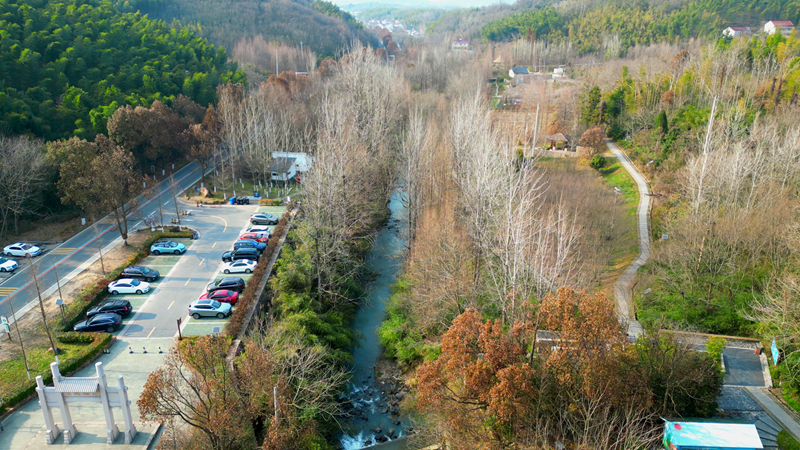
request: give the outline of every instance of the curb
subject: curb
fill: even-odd
[[[163,427],[163,423],[159,423],[155,430],[154,431],[147,440],[144,445],[146,450],[150,449],[152,444],[156,437],[156,436],[160,435],[160,433]]]

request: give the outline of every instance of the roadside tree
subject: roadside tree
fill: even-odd
[[[590,149],[590,157],[603,153],[607,147],[606,146],[606,136],[604,131],[599,127],[594,127],[585,131],[581,137],[579,143],[579,145]]]

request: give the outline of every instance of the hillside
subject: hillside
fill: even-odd
[[[348,14],[329,2],[308,0],[236,0],[225,2],[218,0],[164,0],[159,2],[149,1],[139,5],[140,10],[152,17],[170,22],[176,20],[187,25],[195,26],[199,34],[213,42],[230,50],[241,39],[262,35],[266,41],[278,41],[299,46],[301,42],[321,56],[334,56],[355,38],[377,46],[377,38],[371,33],[366,31]]]
[[[228,63],[225,50],[209,43],[186,29],[178,31],[161,22],[152,21],[137,13],[120,13],[111,3],[93,0],[0,0],[0,132],[7,134],[30,134],[50,140],[75,136],[87,138],[106,131],[106,121],[119,105],[150,105],[155,99],[170,100],[181,93],[204,105],[216,100],[215,87],[226,80],[243,80],[244,76]]]
[[[533,38],[554,41],[570,40],[580,55],[604,50],[613,41],[619,41],[618,49],[622,52],[636,45],[643,45],[680,38],[703,37],[718,38],[725,27],[732,25],[743,25],[759,27],[766,21],[774,19],[791,20],[796,23],[800,20],[800,0],[779,0],[767,2],[759,0],[710,0],[671,2],[663,2],[659,0],[639,1],[615,0],[587,5],[583,2],[567,0],[551,6],[535,7],[487,23],[483,29],[483,37],[491,41],[500,41],[529,36]]]

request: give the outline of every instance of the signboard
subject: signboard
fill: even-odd
[[[8,324],[8,320],[6,316],[0,316],[0,323],[3,324]]]
[[[775,339],[773,339],[771,347],[771,351],[774,365],[777,365],[779,360],[779,350],[776,344],[776,343]]]
[[[62,300],[64,299],[57,299],[56,301],[56,305],[60,306],[61,305],[62,305],[64,301]]]
[[[8,324],[6,323],[5,323],[1,325],[3,329],[6,333],[10,333],[10,329]]]

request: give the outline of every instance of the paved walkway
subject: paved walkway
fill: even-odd
[[[796,439],[800,441],[800,424],[793,413],[786,410],[785,407],[778,403],[766,392],[764,388],[758,387],[747,387],[747,392],[752,396],[755,401],[759,403],[770,416],[777,421],[779,425]]]
[[[607,141],[607,146],[637,184],[640,198],[637,215],[640,253],[636,260],[629,266],[618,280],[615,286],[615,296],[621,320],[628,323],[628,334],[636,338],[644,332],[640,323],[636,320],[631,292],[631,285],[638,269],[646,263],[650,255],[650,241],[649,214],[650,196],[646,180],[627,156],[612,141]]]

